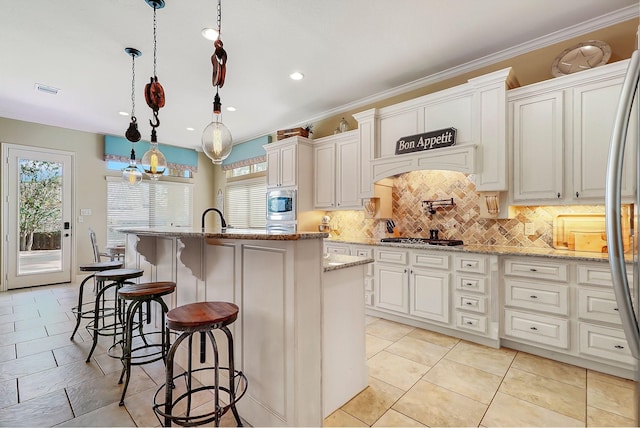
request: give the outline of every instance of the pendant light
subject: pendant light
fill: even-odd
[[[151,147],[143,156],[141,162],[141,166],[150,179],[156,181],[163,175],[167,167],[166,159],[163,153],[159,150],[158,146],[156,128],[160,126],[160,122],[158,118],[158,110],[165,106],[165,100],[164,89],[158,80],[156,71],[157,57],[157,26],[156,13],[157,9],[163,8],[165,4],[164,0],[145,0],[147,4],[153,8],[153,75],[150,79],[150,83],[145,85],[145,98],[148,106],[152,109],[154,118],[149,122],[152,128],[151,137]]]
[[[134,146],[135,143],[141,139],[141,135],[138,129],[137,123],[137,119],[135,115],[135,59],[141,55],[140,51],[134,48],[126,47],[125,52],[132,57],[132,72],[131,95],[132,108],[131,113],[131,121],[128,128],[125,133],[126,139],[132,142],[132,146],[129,165],[123,169],[122,174],[123,181],[132,187],[138,185],[142,180],[142,174],[137,167]]]
[[[230,131],[221,121],[221,103],[219,95],[219,88],[223,87],[226,75],[226,70],[227,54],[223,47],[223,43],[220,38],[221,32],[221,0],[217,1],[217,37],[213,44],[215,49],[211,59],[213,68],[212,79],[212,84],[216,89],[213,106],[213,111],[214,117],[212,122],[204,129],[202,137],[202,147],[205,154],[211,159],[214,164],[221,164],[223,160],[227,158],[231,152],[232,148],[232,137]]]

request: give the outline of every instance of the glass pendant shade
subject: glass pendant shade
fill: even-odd
[[[158,180],[164,173],[167,167],[166,159],[164,155],[158,148],[158,144],[152,142],[151,147],[143,156],[141,161],[141,165],[144,171],[149,177],[152,180]]]
[[[212,160],[213,164],[221,164],[223,160],[227,158],[231,152],[232,148],[232,137],[230,132],[226,126],[217,118],[204,129],[202,137],[202,147],[205,154]]]
[[[122,170],[122,177],[123,181],[131,187],[138,185],[142,180],[142,173],[138,170],[136,162],[135,153],[134,148],[131,151],[130,161],[128,166]]]

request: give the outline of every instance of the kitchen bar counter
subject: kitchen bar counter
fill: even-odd
[[[126,235],[126,266],[145,269],[143,281],[174,281],[178,286],[166,303],[171,307],[202,301],[226,301],[236,303],[240,309],[238,319],[230,327],[234,336],[236,366],[248,377],[248,392],[237,404],[241,417],[253,426],[321,426],[323,419],[365,388],[368,383],[365,346],[364,280],[366,264],[374,261],[369,257],[323,256],[323,240],[328,234],[315,232],[290,234],[270,233],[263,230],[229,229],[225,231],[182,227],[165,228],[120,228]],[[187,362],[184,350],[176,354],[176,363],[183,365]],[[156,316],[154,322],[160,323],[161,316]],[[194,355],[200,351],[196,345]],[[207,353],[208,363],[212,356]]]
[[[347,244],[380,246],[383,247],[392,247],[436,250],[464,252],[481,254],[494,255],[530,256],[567,259],[577,261],[597,261],[608,262],[608,253],[585,252],[550,248],[520,247],[480,245],[476,244],[457,246],[443,246],[426,244],[400,243],[381,242],[378,240],[365,238],[361,239],[355,238],[334,238],[327,238],[327,242],[331,242]],[[632,254],[626,255],[627,262],[632,262]]]

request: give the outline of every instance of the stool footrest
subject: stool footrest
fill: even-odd
[[[189,411],[187,416],[175,415],[166,413],[161,409],[165,408],[166,403],[157,403],[158,394],[167,387],[166,383],[161,385],[154,394],[153,403],[153,410],[161,425],[165,423],[161,418],[168,419],[172,422],[182,426],[194,426],[206,424],[217,421],[233,407],[243,397],[247,390],[248,385],[248,381],[245,375],[242,371],[234,370],[233,379],[234,390],[230,391],[226,386],[219,385],[218,390],[223,391],[229,394],[230,402],[210,412],[197,415],[191,415]],[[197,393],[204,391],[215,391],[215,385],[203,385],[186,392],[173,399],[172,408]],[[172,378],[172,385],[168,386],[173,388],[176,380],[188,376],[187,371],[177,375]],[[204,367],[192,370],[192,375],[197,372],[206,371],[215,371],[215,367]],[[218,370],[229,372],[229,367],[219,367]]]

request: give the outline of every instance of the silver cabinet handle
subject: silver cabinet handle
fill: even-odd
[[[537,272],[537,269],[533,268],[530,268],[530,271],[533,272]]]
[[[530,330],[537,331],[538,330],[537,327],[532,326],[531,328],[530,326]]]
[[[632,54],[623,83],[616,113],[609,151],[606,176],[605,203],[606,231],[608,239],[608,258],[612,273],[614,292],[620,311],[620,316],[624,332],[632,354],[636,358],[640,358],[640,328],[634,312],[631,295],[626,273],[622,235],[621,214],[621,192],[624,155],[627,134],[633,101],[637,90],[640,77],[640,55],[636,49]]]
[[[535,295],[531,295],[530,298],[532,299],[536,299],[539,298]]]
[[[469,325],[473,325],[473,322],[471,321],[467,321],[466,324]]]
[[[614,348],[619,349],[624,349],[624,346],[620,345],[615,345]]]

